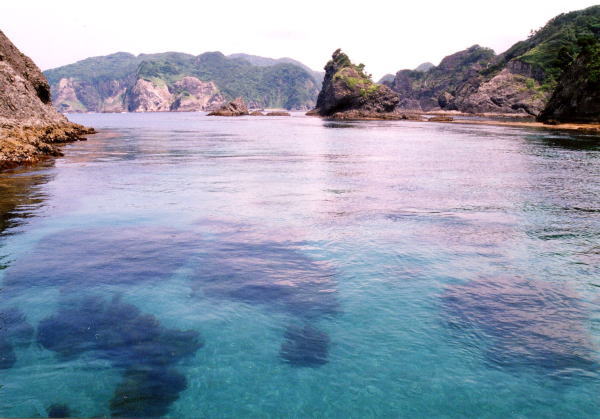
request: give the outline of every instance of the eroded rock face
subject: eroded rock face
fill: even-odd
[[[202,111],[211,109],[215,109],[223,104],[224,100],[217,87],[213,82],[206,82],[202,81],[197,78],[188,76],[179,81],[174,84],[175,95],[176,97],[171,105],[170,109],[174,111]]]
[[[169,111],[172,100],[172,96],[165,84],[156,84],[150,81],[143,79],[138,79],[132,89],[128,99],[128,110],[131,112],[160,112]]]
[[[70,122],[52,106],[50,99],[50,88],[44,76],[32,60],[21,53],[0,30],[0,169],[17,165],[27,162],[33,162],[46,155],[60,155],[59,150],[52,144],[73,141],[79,139],[84,135],[94,131]]]
[[[243,99],[240,97],[222,106],[218,109],[208,114],[208,116],[238,116],[249,115],[249,111],[247,106]]]
[[[343,118],[345,112],[351,112],[356,115],[376,117],[380,114],[392,112],[399,101],[398,95],[386,86],[374,83],[364,72],[362,65],[358,66],[352,64],[347,55],[338,50],[333,53],[332,58],[325,67],[326,72],[321,92],[318,97],[316,107],[313,113],[323,116]]]
[[[52,108],[50,100],[50,88],[44,76],[32,60],[20,52],[0,30],[0,123],[7,123],[17,121],[34,125],[53,123],[67,123],[66,118]]]
[[[562,76],[556,89],[546,107],[540,115],[538,119],[543,122],[553,122],[600,123],[600,41],[594,45],[588,46]]]
[[[509,68],[505,68],[498,74],[472,91],[459,92],[458,97],[454,99],[455,108],[463,112],[478,113],[526,113],[533,116],[537,115],[544,107],[550,93],[539,91],[540,84],[531,79],[519,74],[512,73]]]

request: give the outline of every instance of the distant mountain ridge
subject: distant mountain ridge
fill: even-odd
[[[235,97],[243,97],[251,106],[294,109],[307,109],[314,105],[320,86],[317,74],[297,61],[287,58],[278,60],[242,54],[227,57],[219,52],[208,52],[197,56],[176,52],[134,55],[126,52],[118,52],[107,56],[91,57],[69,65],[45,71],[50,84],[55,106],[63,112],[83,112],[88,111],[105,112],[182,111],[210,110]]]

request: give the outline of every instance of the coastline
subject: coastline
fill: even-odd
[[[6,170],[20,166],[32,165],[50,157],[58,157],[62,156],[61,146],[73,142],[86,140],[88,136],[97,132],[94,128],[90,128],[74,123],[73,122],[39,125],[30,125],[15,123],[8,123],[0,124],[0,171]]]

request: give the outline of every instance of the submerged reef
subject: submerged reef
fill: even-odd
[[[298,323],[307,325],[301,328],[296,327],[289,329],[284,337],[280,355],[285,362],[298,366],[317,366],[327,362],[329,337],[313,325],[321,318],[336,314],[339,310],[339,303],[336,297],[335,275],[326,264],[314,260],[293,249],[294,244],[276,243],[249,243],[232,241],[223,243],[209,250],[199,259],[192,279],[194,289],[201,290],[204,296],[240,301],[247,304],[263,306],[268,309],[291,314]]]
[[[516,366],[558,371],[569,369],[581,369],[586,370],[598,368],[598,364],[595,360],[589,333],[585,328],[586,312],[583,302],[572,292],[562,286],[542,281],[528,281],[522,278],[503,277],[482,279],[450,287],[442,297],[442,303],[447,325],[455,332],[466,337],[472,334],[485,336],[490,341],[485,346],[485,355],[490,364],[505,367]]]
[[[44,237],[32,250],[15,261],[6,271],[3,283],[5,290],[29,290],[35,287],[58,287],[65,292],[75,292],[105,285],[146,283],[170,277],[174,271],[184,264],[197,246],[197,237],[182,231],[168,228],[147,226],[145,227],[82,229],[69,230]]]
[[[284,336],[285,340],[281,346],[280,355],[285,361],[293,366],[300,367],[317,367],[327,363],[328,359],[329,336],[325,333],[309,325],[306,325],[302,327],[294,326],[287,329]]]
[[[34,334],[34,329],[26,320],[25,315],[15,308],[11,308],[6,310],[0,310],[0,369],[10,369],[16,362],[16,357],[15,346],[28,346],[30,343]]]
[[[123,302],[118,298],[114,298],[110,301],[92,296],[71,302],[65,302],[55,314],[41,321],[38,328],[37,341],[43,347],[56,353],[60,359],[69,360],[88,352],[99,358],[109,360],[113,366],[124,370],[123,381],[117,388],[111,403],[111,410],[114,416],[132,417],[159,416],[166,414],[170,405],[187,386],[185,377],[175,369],[176,364],[184,358],[192,356],[203,344],[198,333],[194,331],[180,331],[163,328],[155,317],[141,312],[137,307]]]

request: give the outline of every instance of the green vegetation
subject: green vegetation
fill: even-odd
[[[535,69],[541,70],[544,76],[542,82],[548,86],[555,86],[558,79],[562,73],[577,57],[581,52],[586,42],[600,38],[600,6],[594,6],[583,10],[559,15],[551,20],[543,27],[533,32],[529,38],[514,45],[502,55],[503,60],[498,65],[503,65],[512,59],[516,59],[531,65]]]

